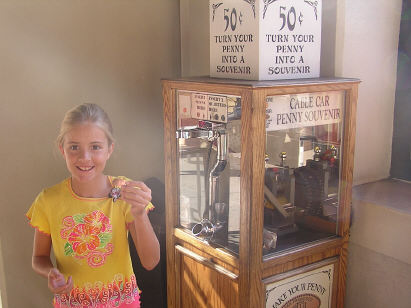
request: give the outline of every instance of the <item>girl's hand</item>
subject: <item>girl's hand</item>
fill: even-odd
[[[121,188],[121,196],[120,198],[131,205],[131,212],[135,218],[138,218],[141,214],[145,213],[145,209],[148,204],[152,199],[151,193],[151,189],[142,182],[140,181],[127,181]]]
[[[48,286],[51,291],[55,294],[65,294],[70,293],[73,287],[73,283],[71,275],[68,279],[66,283],[64,275],[60,273],[58,269],[54,268],[53,268],[49,270],[48,279]]]

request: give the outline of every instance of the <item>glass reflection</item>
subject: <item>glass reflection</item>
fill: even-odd
[[[336,235],[339,194],[341,148],[342,144],[344,91],[321,93],[310,93],[294,95],[274,96],[267,98],[266,149],[264,184],[264,240],[263,251],[264,255],[295,247],[303,244]]]
[[[201,240],[226,248],[238,254],[240,211],[240,171],[241,99],[237,97],[206,93],[179,91],[177,95],[178,108],[177,129],[176,133],[178,150],[179,202],[179,210],[180,226]]]

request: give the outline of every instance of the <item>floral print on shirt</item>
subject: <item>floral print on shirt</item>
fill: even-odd
[[[65,217],[62,222],[62,226],[60,234],[62,238],[67,240],[64,246],[64,254],[79,259],[86,259],[89,266],[92,267],[98,267],[104,264],[107,256],[111,254],[113,250],[113,244],[111,243],[112,235],[112,226],[108,217],[102,212],[97,210],[87,214],[78,214]]]

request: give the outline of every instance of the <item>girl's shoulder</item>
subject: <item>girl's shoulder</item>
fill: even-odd
[[[36,198],[48,199],[61,198],[62,194],[69,192],[70,179],[68,178],[59,183],[49,187],[44,188],[39,194]]]
[[[68,179],[50,187],[43,189],[37,196],[30,207],[25,216],[29,219],[31,225],[38,228],[46,234],[50,234],[49,219],[51,217],[53,217],[52,212],[53,207],[57,204],[60,204],[62,200],[62,195],[67,195],[68,188],[67,187]]]

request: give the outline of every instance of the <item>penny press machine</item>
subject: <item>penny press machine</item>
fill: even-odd
[[[347,78],[304,78],[281,80],[248,80],[225,79],[218,76],[163,80],[166,199],[167,285],[168,307],[243,307],[304,308],[343,307],[344,300],[348,245],[355,128],[355,114],[359,80]],[[236,9],[245,15],[245,8]]]

